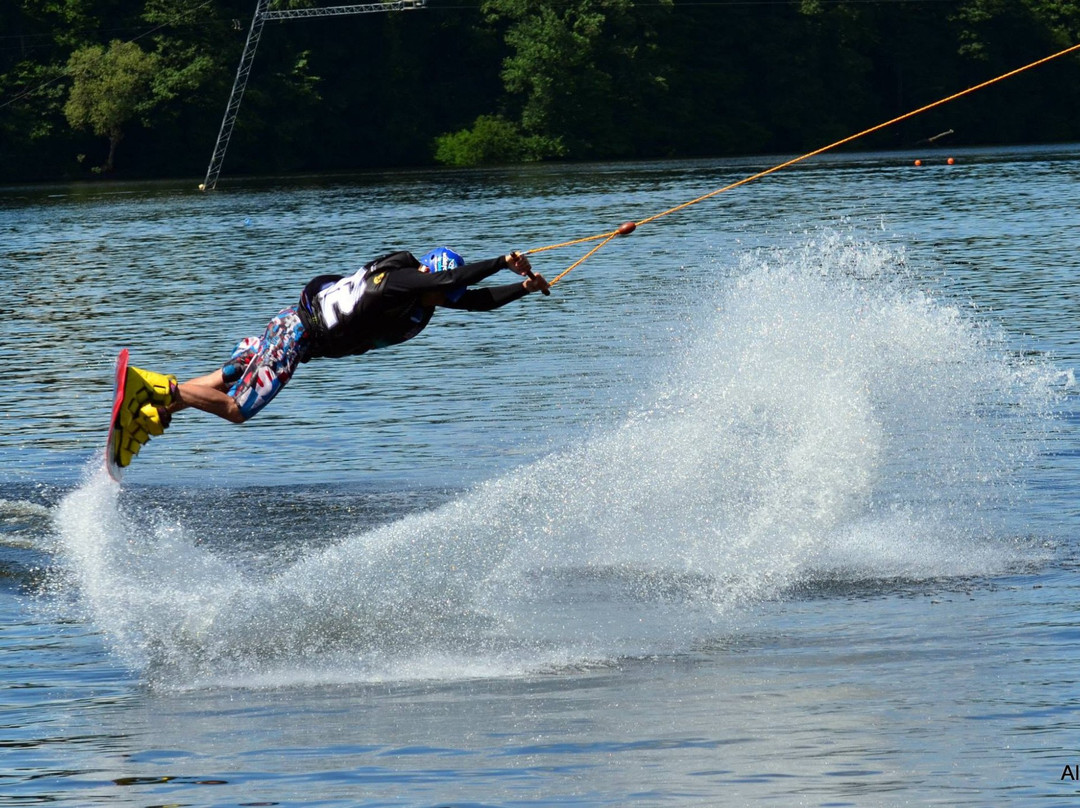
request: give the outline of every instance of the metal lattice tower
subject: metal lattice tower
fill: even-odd
[[[253,65],[255,54],[265,20],[283,20],[409,10],[414,10],[424,7],[426,0],[396,0],[392,2],[316,8],[294,9],[269,11],[270,0],[258,0],[219,133],[204,182],[198,188],[203,191],[213,190],[216,186],[247,82]]]

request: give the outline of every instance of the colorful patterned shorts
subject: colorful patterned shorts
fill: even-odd
[[[223,378],[230,387],[228,393],[236,402],[245,420],[250,419],[269,403],[291,378],[298,364],[306,359],[309,349],[309,340],[295,308],[286,308],[270,321],[262,337],[249,337],[240,341],[235,348],[230,359],[222,368]]]

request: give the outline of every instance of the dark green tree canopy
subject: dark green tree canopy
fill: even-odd
[[[144,52],[136,43],[113,40],[107,48],[95,45],[86,46],[75,51],[68,60],[68,73],[72,80],[71,91],[63,110],[69,122],[75,129],[88,129],[96,135],[108,138],[110,148],[103,170],[112,172],[116,148],[123,136],[124,127],[136,119],[144,119],[158,100],[153,90],[154,78],[160,60],[153,54]]]
[[[224,174],[335,170],[434,164],[466,165],[548,159],[593,160],[807,151],[1080,41],[1080,5],[1072,0],[948,0],[938,3],[857,0],[686,4],[671,0],[481,0],[472,8],[450,0],[429,0],[423,10],[266,23],[229,150]],[[96,158],[81,164],[77,156],[108,150],[104,165],[122,176],[202,175],[209,159],[254,9],[254,0],[16,0],[0,5],[0,177],[9,181],[87,176]],[[1080,140],[1080,58],[1070,57],[888,130],[860,145],[868,149],[910,145],[949,129],[951,145]],[[337,0],[279,0],[290,5],[335,5]],[[113,167],[115,148],[123,138],[122,160]]]

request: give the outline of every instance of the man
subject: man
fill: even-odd
[[[441,246],[418,260],[408,252],[392,253],[369,263],[351,276],[320,275],[306,285],[296,306],[286,308],[270,321],[262,337],[249,337],[239,342],[228,362],[218,371],[178,384],[173,377],[157,377],[159,391],[167,384],[168,393],[153,402],[161,423],[148,428],[150,434],[160,434],[170,421],[173,413],[191,406],[239,424],[259,413],[289,381],[298,364],[312,359],[360,354],[412,339],[427,326],[437,306],[483,312],[494,310],[537,290],[547,294],[549,286],[544,277],[534,274],[527,257],[518,252],[471,264],[450,249]],[[506,268],[526,277],[524,281],[501,286],[472,289],[468,287]]]

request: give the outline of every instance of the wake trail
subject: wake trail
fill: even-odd
[[[815,580],[916,579],[998,574],[1019,562],[1027,551],[1008,522],[1009,507],[1022,492],[1023,471],[1037,455],[1051,423],[1056,381],[1052,367],[1009,353],[996,330],[923,290],[906,271],[903,252],[826,234],[795,250],[747,253],[693,321],[693,338],[625,419],[572,450],[554,454],[473,488],[442,507],[362,530],[269,571],[257,571],[199,541],[218,515],[196,525],[126,513],[118,489],[99,474],[68,496],[54,515],[62,546],[59,580],[79,593],[79,602],[125,662],[166,686],[510,675],[607,662],[626,656],[685,652],[741,610]]]

